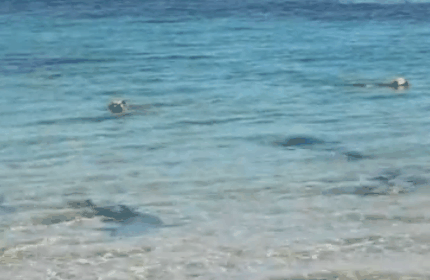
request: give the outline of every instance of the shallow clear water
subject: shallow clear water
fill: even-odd
[[[0,102],[3,108],[0,113],[0,196],[0,279],[334,279],[338,278],[353,279],[430,279],[430,194],[428,185],[430,165],[430,100],[428,96],[430,15],[430,3],[387,4],[325,1],[116,1],[100,2],[8,1],[0,9]],[[162,219],[164,226],[120,225],[113,236],[100,218],[82,216],[81,210],[68,207],[68,201],[88,199],[101,206],[121,204]],[[146,110],[122,117],[111,117],[106,106],[114,98],[125,98],[131,104],[148,106]],[[413,86],[402,91],[376,87],[361,88],[349,86],[354,83],[382,83],[398,76],[406,77]],[[293,137],[307,138],[309,145],[287,145]]]

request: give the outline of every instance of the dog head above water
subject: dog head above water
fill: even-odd
[[[120,114],[124,113],[127,109],[127,104],[125,100],[115,100],[111,102],[110,102],[108,106],[109,111],[114,114]]]
[[[409,87],[409,82],[405,79],[400,77],[395,79],[388,84],[388,86],[394,89],[404,89]]]

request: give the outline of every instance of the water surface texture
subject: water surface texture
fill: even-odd
[[[0,279],[217,279],[270,280],[293,279],[430,279],[430,90],[430,4],[423,1],[303,1],[259,0],[73,1],[7,1],[0,5],[0,258]],[[144,110],[119,117],[111,116],[106,107],[113,98],[122,98]],[[355,83],[385,83],[398,76],[407,77],[412,87],[398,92],[388,88],[348,86]]]

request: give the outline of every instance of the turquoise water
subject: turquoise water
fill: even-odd
[[[0,190],[0,279],[332,279],[339,277],[354,279],[409,277],[429,278],[429,212],[430,128],[428,86],[429,66],[430,5],[425,3],[368,3],[324,1],[186,1],[30,2],[9,1],[0,8],[0,83],[1,87]],[[67,201],[88,199],[102,206],[121,204],[160,218],[165,226],[153,228],[125,225],[114,236],[101,229],[107,226],[98,217],[81,217],[79,210],[68,208]],[[148,109],[120,117],[109,115],[107,104],[115,98],[126,99],[130,104],[143,105]],[[412,87],[400,91],[376,87],[361,88],[349,86],[354,83],[383,83],[399,76],[407,78]],[[288,145],[291,138],[306,138],[310,145]]]

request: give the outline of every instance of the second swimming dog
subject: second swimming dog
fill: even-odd
[[[127,104],[129,103],[125,101],[127,100],[119,99],[111,101],[108,105],[108,109],[113,115],[117,116],[121,116],[133,114],[143,114],[147,113],[147,110],[156,106],[151,105],[145,105]]]
[[[358,83],[352,84],[352,86],[359,87],[372,87],[370,86],[386,87],[391,88],[396,90],[400,90],[408,88],[410,85],[408,81],[404,78],[400,77],[393,80],[389,83],[384,83],[370,84]]]

